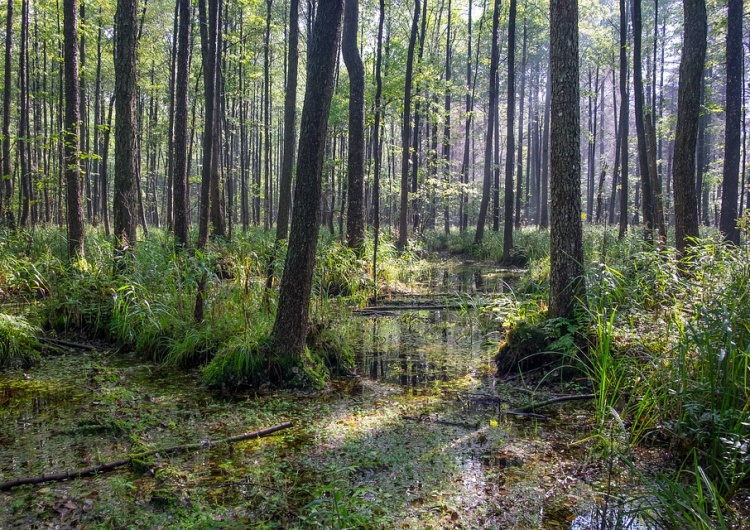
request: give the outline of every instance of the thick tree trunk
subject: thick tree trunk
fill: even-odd
[[[364,67],[359,54],[357,38],[357,29],[359,21],[359,0],[346,0],[342,41],[342,53],[350,78],[349,95],[348,154],[347,172],[348,178],[347,193],[348,197],[346,234],[348,246],[355,249],[359,248],[363,245],[365,236],[364,215],[364,146],[365,90],[365,76]]]
[[[65,158],[66,168],[65,172],[67,199],[68,254],[71,259],[84,257],[84,232],[83,209],[81,199],[80,169],[79,160],[79,116],[78,43],[77,0],[65,0],[63,7],[64,13],[64,28],[65,104]]]
[[[578,9],[577,0],[552,0],[550,8],[550,37],[552,87],[551,130],[551,186],[552,206],[550,256],[550,291],[549,314],[551,318],[573,318],[578,296],[583,296],[583,251],[582,242],[580,160],[580,122],[578,60]]]
[[[495,111],[497,106],[497,87],[496,78],[498,70],[499,54],[498,36],[500,0],[495,0],[493,10],[491,55],[489,77],[488,121],[485,148],[483,190],[474,242],[477,246],[482,243],[492,184],[492,164],[493,142]],[[515,0],[511,0],[513,5],[515,4]]]
[[[727,68],[726,95],[726,114],[721,212],[720,221],[720,229],[726,241],[739,245],[740,241],[740,233],[737,227],[738,211],[738,188],[739,174],[741,129],[743,45],[742,44],[743,0],[728,0],[726,54]]]
[[[13,192],[12,181],[11,150],[11,140],[10,133],[12,85],[11,78],[12,72],[13,14],[14,0],[7,0],[7,12],[5,40],[4,86],[3,91],[2,168],[0,187],[0,223],[12,228],[15,223],[11,200]]]
[[[334,84],[334,76],[343,7],[343,0],[319,0],[309,56],[305,99],[302,112],[295,195],[288,250],[280,288],[279,303],[272,333],[271,365],[277,376],[288,375],[286,369],[299,365],[307,336],[309,305],[319,226],[323,163],[327,125]]]
[[[682,253],[689,244],[689,239],[699,236],[695,180],[695,154],[700,103],[700,95],[706,51],[707,21],[705,0],[684,0],[684,35],[680,71],[677,122],[676,126],[673,171],[675,219],[675,235],[677,251]]]
[[[116,115],[115,128],[114,223],[114,234],[119,248],[123,249],[136,243],[136,232],[139,204],[137,192],[138,185],[137,181],[138,177],[137,165],[138,156],[136,132],[137,56],[137,0],[118,0],[115,18],[115,111]]]
[[[175,237],[178,245],[185,247],[189,246],[188,186],[188,162],[187,158],[188,140],[187,120],[188,114],[188,97],[189,71],[191,54],[190,41],[192,8],[190,0],[179,0],[179,26],[177,38],[177,46],[175,58],[176,66],[175,96],[174,101],[175,114],[173,122],[174,138],[173,143],[174,159],[172,163],[173,171],[173,208]]]

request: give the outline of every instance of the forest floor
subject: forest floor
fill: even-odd
[[[326,391],[306,392],[266,390],[230,395],[206,389],[198,372],[176,372],[98,343],[94,351],[76,350],[45,357],[35,369],[0,373],[0,481],[81,468],[121,458],[134,451],[219,439],[289,421],[295,425],[271,437],[169,457],[158,454],[141,465],[83,479],[21,487],[0,493],[0,528],[569,528],[579,530],[599,527],[603,517],[607,527],[640,528],[622,498],[633,498],[631,475],[625,464],[593,448],[590,438],[596,420],[586,401],[567,403],[541,411],[547,418],[510,415],[502,412],[559,394],[586,393],[586,381],[563,381],[530,390],[518,380],[506,383],[495,379],[491,360],[500,337],[497,329],[481,324],[476,308],[485,296],[504,296],[507,278],[470,267],[465,272],[442,272],[431,275],[428,298],[415,291],[382,303],[424,305],[434,302],[438,282],[450,293],[465,292],[471,302],[458,309],[396,310],[350,317],[342,326],[354,327],[347,332],[359,338],[357,376],[335,379]],[[636,456],[646,467],[665,459],[665,454],[643,452]],[[471,393],[497,396],[499,404],[471,398]]]

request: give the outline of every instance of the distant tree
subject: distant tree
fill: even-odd
[[[550,288],[549,317],[554,318],[572,318],[577,298],[583,294],[583,254],[581,208],[580,113],[579,102],[578,7],[577,0],[552,0],[550,6],[550,58],[552,86],[551,115],[551,201]]]
[[[81,180],[79,144],[79,93],[78,42],[78,29],[77,18],[78,4],[77,0],[65,0],[63,5],[64,29],[65,104],[65,171],[67,202],[68,252],[70,258],[84,257],[84,230],[83,209],[81,197]]]
[[[136,132],[137,108],[136,104],[137,88],[136,84],[137,76],[137,0],[118,0],[115,18],[115,44],[114,48],[115,80],[115,160],[114,191],[114,232],[117,246],[121,248],[134,245],[136,241],[136,232],[139,203],[137,193],[138,163],[138,154]]]
[[[705,0],[683,0],[684,12],[684,32],[682,53],[679,72],[679,83],[677,117],[673,163],[673,174],[675,233],[677,251],[682,253],[689,244],[689,239],[699,236],[697,204],[695,184],[695,158],[701,95],[701,88],[707,44],[707,21]]]
[[[287,367],[297,365],[304,348],[307,335],[309,306],[319,227],[323,164],[328,119],[334,84],[334,78],[343,7],[343,0],[319,0],[309,51],[305,98],[302,111],[295,194],[288,250],[280,288],[278,307],[271,338],[271,362],[282,371]]]
[[[360,248],[364,242],[365,231],[364,222],[364,157],[365,77],[364,67],[360,57],[357,36],[357,32],[359,21],[359,0],[345,0],[344,22],[341,47],[344,61],[349,73],[349,113],[348,136],[348,158],[347,167],[348,183],[347,226],[346,231],[347,243],[350,248]]]
[[[175,235],[178,245],[186,248],[189,244],[188,189],[187,159],[188,139],[188,90],[190,59],[191,55],[190,44],[191,22],[191,0],[177,0],[179,8],[179,21],[177,41],[176,64],[174,134],[173,186],[174,218],[174,227]]]
[[[737,227],[738,209],[738,186],[741,143],[742,72],[743,50],[742,36],[743,16],[743,0],[728,0],[726,55],[727,70],[726,91],[726,116],[721,210],[720,219],[720,229],[726,241],[739,245],[740,241],[740,234]]]

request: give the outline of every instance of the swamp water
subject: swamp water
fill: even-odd
[[[268,438],[171,457],[155,456],[132,470],[124,469],[98,476],[0,492],[0,528],[576,528],[614,528],[616,523],[601,525],[594,515],[597,504],[593,490],[602,479],[602,464],[589,460],[586,449],[573,443],[587,437],[593,418],[585,406],[564,408],[550,423],[498,414],[497,405],[485,406],[466,400],[467,392],[498,394],[510,409],[528,403],[531,395],[494,382],[490,360],[500,338],[494,310],[509,293],[509,278],[495,272],[468,266],[430,270],[415,278],[408,294],[382,299],[378,310],[352,316],[340,325],[358,339],[358,377],[338,379],[325,392],[284,392],[231,396],[212,393],[201,385],[200,374],[170,371],[121,354],[88,351],[48,357],[33,371],[0,373],[0,481],[81,468],[118,459],[133,451],[222,438],[288,421],[295,427]]]

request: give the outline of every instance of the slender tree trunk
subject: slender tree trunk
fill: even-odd
[[[700,90],[706,52],[707,21],[705,0],[684,0],[684,34],[682,54],[680,65],[680,74],[677,121],[676,127],[673,172],[675,211],[675,238],[678,252],[682,253],[690,243],[689,239],[699,236],[696,194],[695,189],[695,153],[700,105]]]
[[[357,250],[363,245],[365,236],[364,215],[364,146],[365,92],[365,76],[364,67],[358,51],[357,32],[359,21],[359,0],[346,0],[345,5],[344,22],[341,49],[350,79],[349,96],[348,153],[347,173],[348,177],[347,191],[348,196],[346,233],[348,246]]]
[[[510,254],[513,247],[514,207],[513,175],[515,146],[514,139],[515,95],[515,44],[516,0],[511,0],[510,4],[508,28],[508,57],[507,61],[508,67],[507,107],[506,154],[504,203],[505,211],[504,217],[503,252],[502,260],[506,261],[510,259]],[[519,173],[518,178],[522,178]]]
[[[492,161],[495,108],[497,104],[497,87],[496,78],[498,69],[499,55],[498,36],[500,0],[495,0],[493,10],[491,57],[490,64],[489,83],[488,121],[485,148],[483,190],[474,242],[477,246],[482,243],[492,184]],[[516,0],[511,0],[513,6]]]
[[[544,122],[543,127],[541,157],[542,157],[541,180],[539,227],[544,229],[548,228],[549,224],[548,197],[549,170],[550,150],[550,133],[551,81],[551,74],[548,68],[545,95]]]
[[[290,0],[290,15],[289,20],[287,85],[285,94],[284,111],[284,143],[282,169],[278,195],[279,200],[276,237],[277,241],[286,240],[288,233],[289,218],[291,211],[291,198],[294,163],[294,147],[296,136],[296,97],[298,73],[299,48],[299,0]]]
[[[272,155],[271,132],[271,84],[272,82],[270,74],[270,42],[271,24],[272,4],[273,0],[266,0],[266,25],[264,41],[264,178],[264,197],[265,201],[264,218],[264,230],[270,229],[271,221],[272,198],[271,189],[271,161]]]
[[[443,167],[443,201],[444,209],[443,216],[444,232],[447,236],[450,232],[450,209],[449,190],[451,178],[451,144],[452,138],[451,133],[452,79],[452,39],[451,35],[452,24],[452,1],[448,0],[448,12],[446,34],[445,77],[446,83],[445,90],[444,113],[444,123],[442,149]]]
[[[414,11],[407,55],[402,122],[402,136],[401,140],[402,154],[400,204],[399,221],[399,235],[396,246],[400,250],[405,249],[408,235],[408,219],[409,163],[410,155],[409,151],[411,135],[411,100],[414,54],[418,32],[420,12],[420,0],[414,0]]]
[[[382,148],[381,135],[382,93],[382,52],[383,30],[385,15],[385,0],[380,0],[380,8],[378,28],[376,67],[375,77],[376,83],[376,88],[374,105],[375,109],[373,138],[374,150],[374,171],[373,194],[373,223],[374,235],[373,268],[374,302],[376,306],[379,291],[377,269],[377,261],[380,233],[380,179]]]
[[[551,185],[552,207],[550,254],[550,288],[549,317],[554,318],[573,318],[578,297],[583,297],[583,255],[580,187],[580,109],[578,65],[578,9],[577,0],[551,0],[550,13],[550,45],[552,86],[551,163]]]
[[[641,198],[644,228],[644,237],[646,241],[653,242],[654,217],[654,201],[652,188],[651,169],[648,162],[648,148],[645,129],[644,118],[645,109],[641,51],[642,47],[642,25],[641,0],[633,0],[633,32],[634,36],[633,57],[634,68],[633,73],[635,111],[636,130],[638,143],[638,155],[641,183]]]
[[[177,244],[183,247],[189,246],[188,182],[188,165],[187,154],[188,132],[187,128],[188,106],[189,73],[191,53],[190,40],[192,11],[190,0],[178,0],[179,27],[177,35],[177,45],[175,57],[176,71],[173,130],[174,138],[173,144],[174,158],[172,165],[173,169],[174,232]]]
[[[7,7],[5,41],[4,86],[3,92],[2,171],[0,185],[0,223],[12,228],[15,224],[12,203],[13,188],[12,183],[11,148],[10,125],[11,120],[12,74],[13,14],[14,0],[7,0]]]
[[[523,141],[524,119],[524,97],[526,90],[527,48],[526,21],[524,18],[523,30],[521,70],[520,75],[521,79],[519,97],[518,129],[517,146],[516,169],[514,208],[514,227],[520,230],[521,222],[522,196],[523,182]],[[508,64],[508,71],[509,89],[515,93],[515,64],[511,65],[515,57],[515,49],[511,52],[509,47]],[[515,33],[516,15],[517,8],[514,0],[511,1],[509,17],[509,45],[510,46],[511,25],[514,34]],[[513,83],[511,83],[511,68],[513,72]],[[515,34],[513,37],[513,44],[515,47]],[[509,123],[512,123],[512,121],[509,113]]]
[[[30,137],[29,120],[28,67],[29,19],[29,7],[28,0],[22,0],[21,15],[21,37],[19,59],[19,85],[20,89],[19,116],[19,141],[20,181],[21,185],[20,190],[20,227],[26,227],[29,223],[29,216],[32,197],[31,172],[29,152],[31,139]]]
[[[64,0],[64,54],[66,103],[65,112],[65,158],[66,168],[65,172],[67,199],[68,254],[71,259],[84,257],[84,233],[83,210],[81,199],[81,193],[79,155],[79,98],[78,43],[77,0]]]
[[[627,41],[628,18],[625,0],[620,0],[620,52],[619,56],[620,70],[620,118],[621,164],[619,238],[621,239],[627,234],[628,220],[629,186],[628,178],[629,160],[629,109],[628,74]]]
[[[742,77],[743,46],[742,41],[743,11],[743,0],[728,0],[726,53],[727,69],[726,94],[726,114],[721,212],[720,219],[720,228],[725,240],[739,246],[740,240],[740,233],[737,226],[738,212],[738,189],[741,140]]]
[[[279,302],[271,340],[271,378],[290,376],[291,368],[299,366],[307,337],[309,304],[319,227],[321,186],[327,125],[334,84],[334,75],[343,6],[343,0],[320,0],[309,52],[306,91],[301,120],[300,140],[298,152],[298,172],[288,251],[280,287]]]

